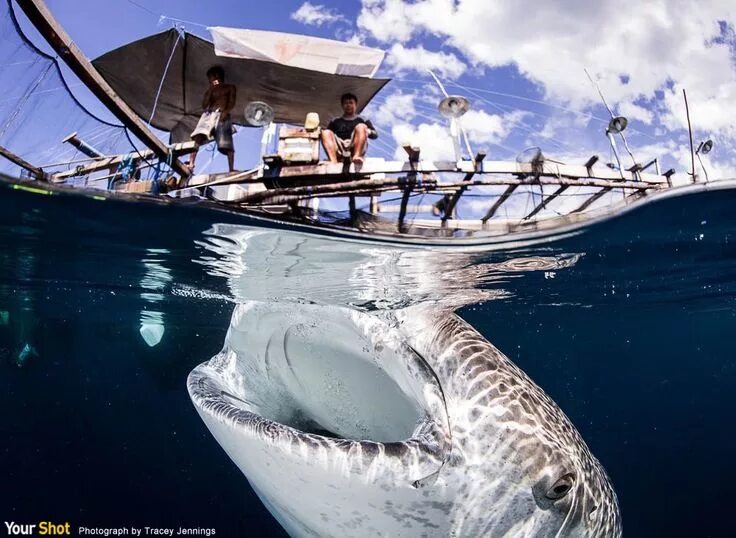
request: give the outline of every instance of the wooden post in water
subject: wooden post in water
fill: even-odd
[[[170,155],[168,147],[154,135],[126,103],[122,100],[91,63],[53,16],[43,0],[17,0],[18,4],[35,27],[57,53],[78,77],[107,108],[137,137],[154,152],[157,157],[162,160],[167,160]],[[189,171],[178,159],[172,158],[171,167],[183,177],[189,176]]]

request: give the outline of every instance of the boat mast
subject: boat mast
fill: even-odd
[[[153,151],[158,158],[165,161],[171,158],[171,167],[183,177],[189,176],[189,170],[177,159],[171,154],[170,150],[136,115],[133,111],[116,93],[95,68],[52,15],[43,0],[16,0],[18,4],[35,27],[57,53],[77,76],[108,109],[140,140]]]

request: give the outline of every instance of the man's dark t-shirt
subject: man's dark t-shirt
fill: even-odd
[[[351,120],[347,120],[341,117],[335,118],[329,123],[327,128],[333,132],[339,138],[347,140],[351,139],[353,131],[357,125],[362,123],[366,125],[370,131],[374,133],[376,132],[374,127],[370,120],[364,120],[362,117],[358,116]],[[378,135],[374,135],[369,138],[374,138]]]

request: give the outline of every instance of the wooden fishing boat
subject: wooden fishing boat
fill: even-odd
[[[437,111],[447,120],[455,160],[443,161],[422,159],[422,147],[403,143],[403,160],[368,158],[358,166],[347,159],[339,165],[319,160],[319,131],[331,117],[339,115],[339,96],[348,90],[358,96],[362,110],[388,81],[372,78],[382,57],[381,51],[329,42],[330,50],[337,50],[328,65],[314,63],[306,52],[300,60],[296,55],[329,40],[220,28],[213,29],[214,44],[177,28],[139,40],[89,61],[62,29],[41,0],[18,0],[18,4],[59,56],[104,105],[149,149],[120,155],[101,154],[74,133],[63,139],[87,158],[56,169],[40,168],[2,147],[0,154],[24,169],[31,180],[47,182],[52,189],[79,178],[108,180],[109,196],[135,196],[137,200],[164,197],[168,203],[180,203],[184,198],[204,200],[210,207],[247,214],[252,217],[326,229],[361,237],[444,244],[508,240],[510,236],[563,233],[596,219],[616,213],[672,186],[673,170],[661,173],[657,159],[623,168],[614,141],[623,135],[627,120],[613,116],[606,132],[617,162],[604,164],[596,155],[581,157],[580,162],[566,164],[547,158],[538,147],[525,151],[514,161],[494,161],[485,150],[473,151],[461,119],[471,104],[463,96],[448,95],[438,78],[436,82],[444,94]],[[178,159],[197,149],[188,137],[198,118],[203,72],[214,63],[223,65],[246,105],[233,111],[234,123],[263,130],[259,161],[253,169],[235,173],[195,175]],[[155,178],[141,181],[140,170],[157,166]],[[169,131],[172,140],[166,145],[151,129]],[[320,119],[303,124],[308,113]],[[345,58],[358,58],[351,65]]]

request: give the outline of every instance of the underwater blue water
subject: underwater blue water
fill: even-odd
[[[711,192],[660,201],[553,244],[487,253],[412,250],[310,237],[281,229],[259,227],[244,217],[193,207],[175,207],[26,192],[0,185],[0,518],[7,521],[68,520],[72,525],[210,527],[220,536],[284,534],[208,431],[190,403],[185,384],[190,369],[220,351],[235,302],[251,298],[274,301],[303,300],[349,305],[361,309],[396,308],[419,301],[440,300],[457,306],[461,315],[524,370],[564,409],[611,477],[621,504],[625,536],[725,536],[733,533],[729,518],[730,497],[736,480],[734,420],[736,408],[736,238],[735,191]],[[159,342],[151,347],[141,334],[164,330]]]

